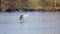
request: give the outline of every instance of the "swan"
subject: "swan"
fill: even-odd
[[[26,13],[22,15],[21,14],[20,19],[21,23],[25,22],[28,16],[28,13]]]

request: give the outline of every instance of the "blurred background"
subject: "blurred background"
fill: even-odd
[[[15,12],[16,11],[20,12],[23,11],[38,11],[36,12],[41,11],[49,11],[47,12],[54,11],[60,11],[60,0],[0,0],[0,12],[3,11],[1,12],[6,12],[10,11],[10,10]]]

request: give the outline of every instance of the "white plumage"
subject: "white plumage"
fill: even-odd
[[[23,19],[26,20],[27,20],[28,14],[29,13],[27,13],[23,15]]]
[[[28,13],[27,13],[23,15],[23,17],[27,17],[28,15]]]

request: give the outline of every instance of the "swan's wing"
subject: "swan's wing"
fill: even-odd
[[[25,15],[28,16],[28,14]]]

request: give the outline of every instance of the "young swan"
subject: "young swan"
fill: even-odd
[[[28,15],[28,13],[26,13],[20,16],[20,23],[21,23],[25,22]]]

